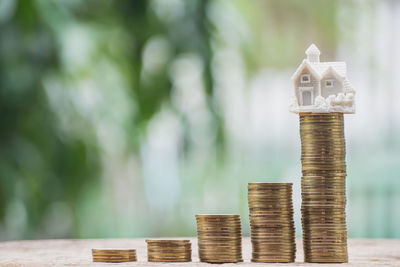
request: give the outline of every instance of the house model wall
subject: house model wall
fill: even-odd
[[[346,62],[319,62],[320,51],[313,43],[305,52],[307,56],[296,70],[291,79],[293,80],[295,89],[294,93],[295,95],[291,100],[290,107],[290,111],[296,113],[308,112],[323,113],[330,112],[355,113],[355,106],[354,99],[355,91],[346,76]]]

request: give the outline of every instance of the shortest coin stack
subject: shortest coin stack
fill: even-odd
[[[228,214],[221,215],[217,214],[211,215],[204,215],[196,215],[198,238],[198,243],[199,257],[201,262],[218,263],[234,263],[243,261],[242,257],[241,228],[240,215],[226,215]]]
[[[146,240],[148,252],[148,261],[151,262],[191,262],[191,245],[190,240]]]
[[[93,262],[107,262],[112,263],[137,261],[136,250],[134,249],[92,249]]]
[[[252,251],[252,262],[277,262],[281,263],[294,262],[296,250],[295,239],[295,231],[293,217],[292,192],[292,183],[248,183],[248,197],[250,216]]]

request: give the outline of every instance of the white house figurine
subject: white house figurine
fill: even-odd
[[[295,95],[291,100],[290,107],[290,111],[294,113],[310,112],[317,113],[338,112],[343,113],[355,113],[355,106],[354,99],[355,91],[346,76],[346,62],[319,62],[320,51],[313,43],[305,52],[307,56],[296,70],[291,79],[293,80],[295,89]]]

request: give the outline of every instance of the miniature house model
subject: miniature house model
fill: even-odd
[[[295,97],[292,98],[290,105],[290,111],[295,113],[310,112],[322,113],[329,112],[354,113],[355,109],[354,97],[355,92],[352,86],[346,76],[346,62],[319,62],[320,51],[313,43],[305,52],[307,56],[296,70],[292,77],[295,89]]]

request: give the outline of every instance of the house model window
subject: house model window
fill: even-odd
[[[310,82],[310,75],[309,74],[305,74],[301,76],[301,81],[302,83],[306,83]]]
[[[325,86],[328,87],[333,87],[333,85],[334,81],[332,80],[326,80],[325,82]]]

